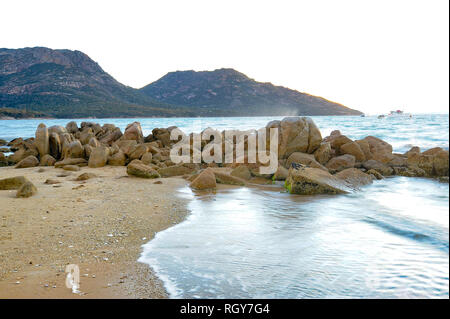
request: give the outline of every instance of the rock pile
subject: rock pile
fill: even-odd
[[[359,140],[353,140],[337,131],[324,138],[312,120],[306,117],[289,117],[279,121],[269,122],[264,129],[267,131],[266,150],[270,150],[270,128],[278,128],[278,168],[275,173],[261,175],[259,168],[264,165],[259,162],[250,163],[248,150],[252,134],[258,140],[258,131],[233,131],[235,138],[230,139],[225,131],[220,132],[209,128],[202,133],[208,132],[209,139],[196,144],[193,138],[199,134],[182,135],[176,140],[170,140],[171,132],[177,127],[155,128],[149,136],[144,136],[139,122],[134,122],[128,125],[123,133],[113,124],[100,125],[92,122],[82,122],[79,128],[76,122],[70,122],[64,127],[39,125],[34,138],[24,139],[18,138],[8,142],[0,141],[1,145],[7,145],[13,154],[6,156],[0,152],[0,165],[15,164],[16,169],[37,166],[54,166],[73,171],[85,165],[94,168],[107,165],[127,166],[127,175],[144,178],[154,178],[180,176],[190,179],[192,188],[201,189],[215,188],[217,183],[223,183],[235,185],[244,185],[260,179],[286,181],[286,186],[291,193],[305,194],[324,193],[339,193],[354,189],[385,176],[435,177],[441,180],[448,180],[449,170],[449,152],[441,148],[435,148],[422,152],[418,146],[403,154],[394,153],[391,144],[371,135]],[[174,163],[170,156],[173,146],[181,140],[190,145],[190,159],[197,153],[217,155],[224,161],[226,148],[234,147],[233,156],[237,157],[236,146],[239,141],[244,145],[244,156],[231,163]],[[207,143],[218,138],[222,143],[218,150]]]

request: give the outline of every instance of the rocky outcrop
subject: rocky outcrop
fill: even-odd
[[[352,141],[347,143],[340,146],[340,153],[345,154],[351,155],[355,157],[356,162],[363,162],[367,159],[364,153],[358,143]]]
[[[42,157],[49,153],[49,133],[47,128],[45,124],[41,123],[38,127],[35,134],[35,139],[34,144],[35,144],[41,158]]]
[[[100,146],[93,149],[90,155],[88,163],[88,166],[92,168],[102,167],[106,165],[108,160],[109,152],[109,148],[108,148],[104,146]]]
[[[224,184],[233,185],[244,186],[246,185],[246,181],[237,177],[221,172],[217,171],[214,171],[214,173],[216,180],[217,183]]]
[[[342,180],[321,169],[307,167],[300,165],[293,165],[289,170],[289,175],[284,185],[291,194],[309,195],[322,194],[341,194],[350,192],[352,190]]]
[[[326,165],[326,168],[332,172],[338,172],[348,168],[353,168],[355,165],[355,158],[353,155],[345,154],[347,155],[343,155],[336,157],[332,158]]]
[[[193,188],[199,190],[203,190],[212,189],[216,188],[216,178],[214,173],[212,169],[208,168],[203,171],[194,179],[190,185]]]
[[[139,122],[133,122],[127,126],[123,135],[121,138],[123,140],[134,140],[138,143],[144,143],[144,139],[141,126]]]
[[[320,145],[322,141],[321,133],[315,124],[310,118],[304,117],[287,117],[282,120],[269,122],[266,126],[267,131],[266,136],[270,138],[270,128],[278,128],[278,156],[280,159],[287,158],[294,152],[313,153]]]

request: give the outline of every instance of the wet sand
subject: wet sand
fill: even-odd
[[[46,166],[43,172],[39,172],[39,167],[22,169],[16,169],[9,167],[0,168],[0,178],[4,178],[23,175],[33,182],[39,191],[31,198],[15,198],[15,190],[0,190],[0,298],[168,298],[161,282],[148,266],[137,262],[141,252],[141,245],[152,239],[156,233],[182,221],[188,213],[187,200],[176,196],[177,189],[187,184],[185,180],[178,178],[169,178],[151,180],[128,177],[126,173],[126,167],[108,167],[92,169],[85,167],[78,172],[72,172],[68,177],[56,177],[67,171]],[[65,285],[66,276],[65,267],[69,264],[78,264],[80,269],[80,294],[74,294]],[[73,180],[83,172],[92,172],[99,177],[83,182]],[[43,183],[49,178],[59,180],[62,184],[48,185]],[[163,184],[154,184],[158,180]]]

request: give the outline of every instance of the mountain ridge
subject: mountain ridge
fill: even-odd
[[[268,83],[258,82],[233,69],[225,68],[212,71],[171,71],[161,78],[140,89],[129,87],[119,82],[101,68],[99,64],[80,51],[63,49],[55,50],[43,47],[12,49],[0,48],[0,109],[13,109],[24,110],[23,114],[38,114],[51,117],[63,118],[90,117],[182,117],[215,116],[300,115],[357,115],[362,113],[325,99]]]

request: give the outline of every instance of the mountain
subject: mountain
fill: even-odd
[[[124,85],[118,82],[85,54],[79,51],[63,50],[56,50],[40,47],[35,48],[13,49],[0,49],[0,108],[19,109],[44,113],[48,116],[73,118],[90,116],[101,117],[138,116],[173,116],[177,115],[171,106],[151,99],[143,94],[138,90]]]
[[[179,71],[169,73],[157,81],[140,89],[131,88],[118,82],[85,54],[79,51],[63,50],[54,50],[42,47],[17,49],[0,49],[0,116],[76,118],[87,117],[174,117],[220,116],[296,115],[357,115],[362,113],[324,99],[267,83],[259,83],[232,69],[222,69],[209,72]]]
[[[206,112],[220,116],[230,116],[285,115],[358,115],[362,113],[326,99],[267,83],[258,82],[233,69],[219,69],[212,71],[183,71],[171,72],[160,79],[142,88],[141,92],[154,99],[166,103],[200,108]]]

